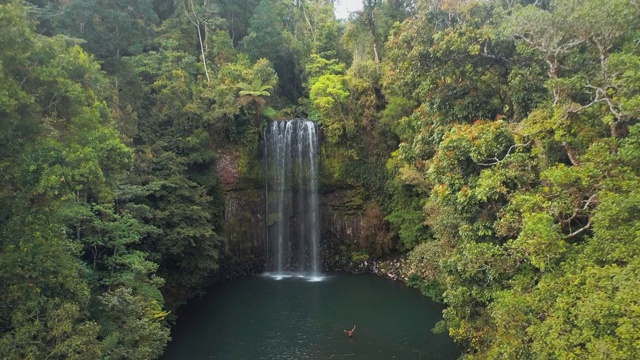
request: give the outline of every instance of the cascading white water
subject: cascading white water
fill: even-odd
[[[296,276],[318,277],[321,271],[320,259],[320,219],[318,193],[317,129],[315,123],[301,118],[287,121],[272,122],[265,130],[265,174],[266,207],[267,271],[275,277]]]

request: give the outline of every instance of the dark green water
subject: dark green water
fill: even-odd
[[[162,360],[215,359],[431,359],[454,360],[459,354],[451,339],[445,334],[434,334],[430,331],[441,318],[442,307],[413,290],[397,282],[369,275],[339,275],[328,276],[324,281],[312,282],[294,278],[278,280],[262,276],[237,280],[211,289],[204,297],[190,302],[179,314],[178,322],[172,332],[172,339]],[[350,329],[357,325],[353,338],[349,338],[342,330]]]

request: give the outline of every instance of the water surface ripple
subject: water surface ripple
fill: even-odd
[[[369,275],[334,275],[312,282],[303,277],[276,278],[264,276],[242,279],[214,287],[205,296],[190,303],[179,313],[178,322],[172,330],[172,339],[162,360],[200,359],[429,359],[454,360],[460,354],[447,334],[434,334],[430,331],[441,318],[442,307],[430,301],[413,289],[409,289],[397,282]],[[351,328],[357,326],[352,339],[342,332]]]

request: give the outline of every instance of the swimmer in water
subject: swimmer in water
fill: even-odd
[[[356,327],[355,324],[352,330],[344,330],[344,332],[348,334],[349,337],[352,337],[353,335],[354,330],[355,330]]]

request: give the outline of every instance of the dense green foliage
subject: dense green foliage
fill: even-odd
[[[634,1],[561,1],[505,2],[477,1],[417,2],[422,11],[394,28],[388,42],[383,85],[389,104],[384,113],[401,142],[388,163],[392,176],[389,185],[394,200],[388,217],[406,249],[418,244],[409,258],[423,270],[413,281],[433,296],[433,289],[442,289],[442,299],[447,306],[443,325],[472,358],[565,359],[573,358],[626,359],[639,357],[637,325],[640,320],[637,280],[640,239],[636,188],[640,185],[639,60],[640,9]]]
[[[219,260],[223,208],[222,189],[213,175],[217,148],[239,146],[247,157],[255,159],[265,95],[267,89],[277,85],[277,77],[268,60],[249,61],[248,56],[236,51],[213,4],[194,4],[192,9],[153,2],[53,2],[4,1],[0,5],[0,25],[4,31],[0,38],[0,137],[0,168],[2,187],[0,194],[0,356],[4,359],[150,359],[160,356],[169,338],[168,320],[174,308],[203,288],[215,273]],[[242,84],[260,84],[260,93],[238,91]],[[205,66],[202,54],[210,61]]]
[[[126,0],[120,1],[0,0],[0,244],[0,357],[4,359],[147,359],[159,357],[169,337],[168,325],[174,309],[209,283],[223,257],[224,186],[215,175],[218,158],[233,153],[241,186],[261,189],[260,147],[263,127],[268,119],[306,116],[318,122],[322,131],[322,191],[346,187],[355,198],[344,200],[362,209],[364,242],[348,249],[355,260],[405,253],[415,270],[409,283],[447,306],[440,329],[448,331],[470,358],[543,359],[640,359],[640,287],[640,121],[640,6],[636,0],[363,0],[364,7],[347,21],[335,20],[330,0]]]

